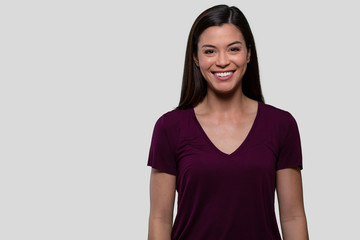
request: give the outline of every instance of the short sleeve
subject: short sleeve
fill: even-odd
[[[165,122],[165,117],[164,115],[159,118],[154,127],[151,143],[148,159],[148,163],[147,165],[166,173],[176,175],[177,170],[176,169],[176,157],[174,143],[168,136],[166,127]]]
[[[297,123],[293,116],[289,112],[288,118],[286,122],[282,127],[284,131],[280,141],[280,145],[278,158],[277,165],[276,169],[278,170],[286,168],[292,168],[299,167],[301,170],[303,166],[302,163],[302,153],[300,136]]]

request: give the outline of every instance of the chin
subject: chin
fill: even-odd
[[[228,89],[230,88],[223,89],[225,88],[221,89],[215,89],[211,90],[216,94],[214,95],[221,96],[232,96],[236,91],[236,89],[232,88]]]
[[[224,87],[225,83],[223,86],[218,86],[214,88],[215,91],[227,93],[227,92],[231,92],[236,91],[237,87],[237,86],[232,84],[228,84],[225,86]]]

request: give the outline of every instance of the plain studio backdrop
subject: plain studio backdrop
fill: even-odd
[[[201,12],[211,6],[223,3],[239,7],[247,17],[253,32],[257,46],[262,86],[266,102],[291,112],[298,122],[302,141],[304,161],[303,178],[305,205],[311,239],[359,239],[359,154],[359,75],[360,37],[358,27],[360,20],[355,1],[208,1],[112,1],[0,1],[0,232],[0,240],[23,239],[146,239],[149,209],[149,184],[150,168],[146,166],[154,123],[162,114],[176,107],[179,100],[186,42],[192,23]]]

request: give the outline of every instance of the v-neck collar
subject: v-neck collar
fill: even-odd
[[[243,149],[246,144],[249,140],[253,134],[255,128],[257,124],[258,120],[261,110],[261,102],[257,101],[258,103],[257,112],[254,120],[249,132],[248,133],[244,140],[233,152],[229,154],[222,151],[217,147],[215,145],[210,139],[204,130],[197,118],[195,112],[194,108],[191,108],[191,113],[195,123],[199,129],[201,133],[210,146],[217,152],[221,155],[226,157],[230,157],[236,154],[242,149]]]

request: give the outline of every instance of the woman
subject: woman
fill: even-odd
[[[220,5],[204,11],[193,24],[188,41],[180,102],[177,108],[162,115],[155,124],[148,161],[148,165],[152,167],[150,183],[150,197],[149,240],[173,239],[182,240],[232,240],[236,239],[277,240],[281,239],[274,211],[275,188],[278,196],[282,234],[284,240],[308,239],[306,219],[303,203],[301,174],[302,162],[300,139],[296,122],[290,113],[264,103],[260,84],[257,57],[254,39],[245,16],[235,7]],[[176,219],[173,224],[173,212],[176,189],[178,194]]]

